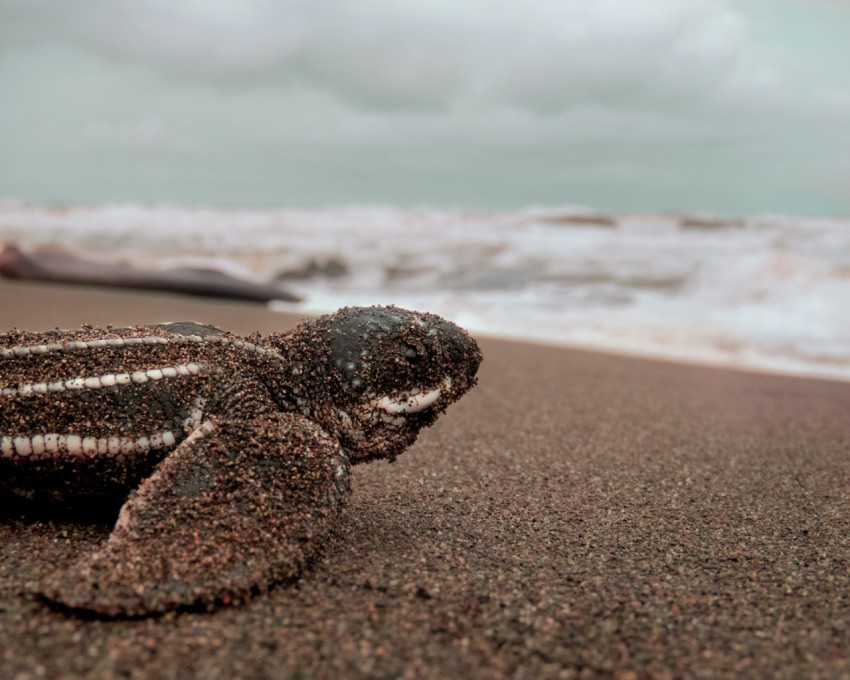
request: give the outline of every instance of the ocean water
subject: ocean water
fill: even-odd
[[[212,267],[252,281],[277,281],[306,300],[300,304],[270,303],[273,308],[304,313],[325,312],[347,304],[394,304],[441,313],[477,333],[751,369],[850,379],[850,219],[759,216],[732,219],[670,214],[603,214],[581,207],[536,208],[514,211],[487,211],[345,207],[320,209],[232,210],[155,205],[43,206],[0,201],[0,242],[27,248],[59,248],[79,256],[159,269],[188,266]]]

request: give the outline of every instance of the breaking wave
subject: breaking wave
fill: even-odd
[[[0,201],[0,240],[26,249],[59,248],[83,257],[120,261],[147,268],[206,267],[257,282],[280,281],[307,301],[299,305],[272,303],[272,307],[299,312],[324,312],[348,304],[396,304],[440,313],[479,333],[756,369],[850,379],[850,316],[845,312],[850,295],[850,219],[761,216],[732,219],[698,215],[644,214],[604,214],[577,207],[496,211],[346,207],[321,209],[231,210],[154,205],[42,206]]]

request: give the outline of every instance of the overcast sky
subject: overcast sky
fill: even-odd
[[[81,202],[124,200],[251,206],[386,203],[404,205],[515,207],[536,204],[581,204],[610,210],[692,210],[727,213],[850,214],[850,0],[216,0],[0,0],[0,196]]]

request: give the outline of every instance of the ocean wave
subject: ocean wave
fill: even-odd
[[[734,218],[701,215],[605,214],[574,205],[503,212],[360,206],[319,209],[230,210],[159,205],[46,206],[0,201],[0,241],[28,249],[56,246],[81,257],[151,269],[208,268],[257,283],[280,281],[308,301],[297,310],[322,312],[347,304],[396,303],[446,314],[474,330],[549,342],[762,369],[850,378],[850,322],[844,308],[850,296],[850,220],[838,218],[801,218],[777,215]]]

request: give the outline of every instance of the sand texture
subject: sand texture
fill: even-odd
[[[38,578],[61,568],[105,539],[114,516],[96,522],[57,517],[0,517],[0,678],[441,678],[712,677],[843,678],[850,670],[850,384],[741,373],[484,339],[480,385],[453,407],[395,463],[356,466],[352,501],[319,560],[294,584],[282,585],[238,608],[127,621],[81,620],[49,609],[26,594]],[[191,319],[221,325],[237,332],[278,330],[295,320],[259,306],[168,296],[0,281],[0,325],[28,328]]]

